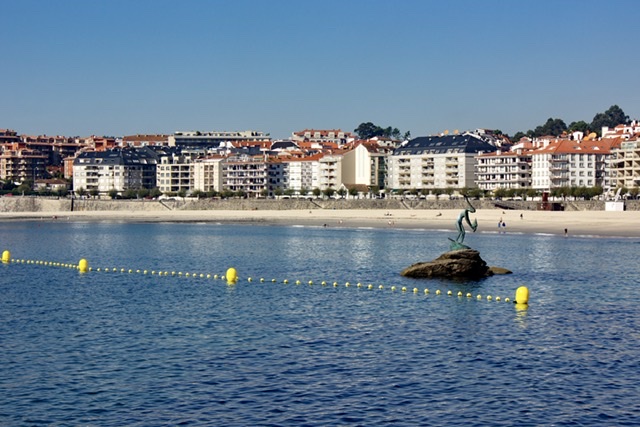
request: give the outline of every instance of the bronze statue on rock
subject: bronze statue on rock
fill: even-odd
[[[480,256],[478,251],[472,249],[468,246],[463,244],[465,235],[464,221],[475,232],[478,226],[476,218],[472,223],[468,214],[477,212],[467,197],[465,197],[468,206],[460,213],[456,222],[456,227],[458,234],[455,240],[450,238],[450,251],[443,254],[433,261],[417,263],[408,267],[401,272],[402,276],[417,278],[429,278],[440,277],[462,279],[479,279],[497,274],[510,274],[511,271],[498,267],[488,267],[486,263]]]

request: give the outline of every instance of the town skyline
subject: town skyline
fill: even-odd
[[[6,102],[0,105],[1,125],[31,135],[89,135],[170,134],[178,130],[262,130],[276,139],[288,138],[292,131],[306,128],[351,130],[366,120],[416,135],[433,135],[445,130],[498,129],[510,135],[532,128],[552,116],[567,121],[588,120],[611,104],[618,104],[633,118],[638,116],[640,102],[632,88],[639,59],[633,52],[634,26],[616,18],[635,8],[635,1],[617,0],[604,5],[595,1],[484,2],[380,1],[264,2],[248,0],[229,2],[110,1],[106,3],[28,0],[0,4],[3,21],[0,31],[7,65],[0,70]]]
[[[577,120],[571,123],[567,123],[560,117],[555,118],[549,117],[546,123],[533,126],[527,130],[523,129],[511,134],[502,132],[502,128],[490,129],[486,127],[480,127],[473,129],[444,129],[431,135],[412,135],[410,130],[406,131],[389,126],[385,128],[370,122],[362,122],[355,129],[351,130],[332,127],[326,128],[308,127],[291,131],[287,137],[274,138],[268,130],[258,129],[177,129],[169,133],[155,132],[138,132],[125,135],[108,134],[102,135],[92,134],[88,135],[72,134],[65,135],[48,133],[36,134],[18,131],[10,127],[0,128],[9,131],[15,131],[18,135],[41,136],[61,136],[75,138],[95,136],[118,138],[136,135],[172,135],[185,132],[222,133],[232,133],[256,131],[261,133],[273,140],[285,140],[290,139],[297,133],[309,130],[322,131],[336,130],[358,136],[360,128],[374,127],[380,130],[394,130],[397,136],[404,136],[397,140],[408,139],[420,136],[430,136],[452,132],[456,133],[473,132],[479,129],[496,130],[508,137],[514,142],[519,138],[513,139],[514,135],[521,134],[525,137],[527,133],[535,133],[534,129],[543,131],[550,124],[557,126],[559,121],[570,132],[570,125],[577,124],[584,124],[586,128],[577,125],[575,130],[595,132],[600,133],[601,125],[594,122],[609,121],[606,125],[613,127],[631,120],[636,120],[634,116],[625,115],[624,111],[616,104],[605,111],[596,113],[593,118],[594,123]],[[617,113],[611,117],[612,112]],[[369,139],[367,136],[361,139]],[[402,138],[407,136],[410,138]]]

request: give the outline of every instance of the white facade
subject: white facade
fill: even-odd
[[[192,164],[193,170],[193,190],[205,192],[221,192],[223,189],[223,175],[222,158],[218,158],[214,159],[198,159]]]
[[[553,188],[570,187],[584,187],[607,186],[607,166],[611,154],[606,144],[596,141],[584,141],[580,142],[567,140],[561,140],[541,149],[531,151],[532,164],[531,168],[532,174],[532,188],[540,190],[548,190]]]
[[[342,177],[342,162],[343,158],[342,155],[326,155],[319,160],[319,170],[318,187],[321,191],[332,187],[335,191],[343,184]]]
[[[479,189],[492,191],[500,188],[505,189],[518,189],[531,187],[531,156],[519,150],[516,152],[499,152],[483,154],[476,156],[476,184]]]
[[[158,189],[165,194],[170,193],[177,193],[183,191],[189,193],[193,190],[194,179],[193,174],[193,165],[190,159],[185,157],[180,156],[172,157],[166,156],[161,158],[156,170],[156,180]]]
[[[319,180],[320,162],[317,160],[311,160],[301,159],[299,160],[293,160],[285,162],[285,173],[287,177],[287,188],[294,189],[298,194],[303,188],[310,192],[315,188],[319,188]]]
[[[401,190],[424,189],[462,188],[475,186],[474,164],[474,153],[446,153],[444,154],[432,154],[396,156],[391,156],[389,160],[388,181],[387,186],[392,189]]]
[[[634,140],[632,141],[622,142],[619,148],[613,149],[610,161],[610,178],[608,187],[612,189],[625,187],[628,188],[638,187],[640,184],[640,141]]]
[[[362,143],[343,155],[342,166],[342,180],[345,185],[364,185],[368,186],[372,185],[372,165],[370,152]]]
[[[223,188],[235,192],[242,191],[249,197],[258,197],[262,195],[263,191],[268,189],[269,177],[269,166],[266,161],[255,158],[241,156],[243,157],[230,158],[223,162]]]

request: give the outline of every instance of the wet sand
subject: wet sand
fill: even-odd
[[[70,212],[0,212],[0,221],[20,221],[24,220],[45,221],[105,222],[199,222],[298,225],[303,226],[394,228],[409,229],[446,230],[455,231],[460,210],[317,210],[192,210],[156,211],[92,211]],[[564,235],[566,227],[568,236],[593,236],[640,237],[640,211],[615,212],[611,211],[566,211],[560,212],[487,209],[480,209],[469,215],[471,220],[478,220],[478,232],[496,232]],[[498,228],[498,223],[501,219],[506,226]],[[465,229],[470,232],[470,228],[465,224]]]

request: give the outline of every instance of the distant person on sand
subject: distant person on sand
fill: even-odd
[[[565,227],[564,232],[565,238],[568,234],[568,229],[566,228]]]

